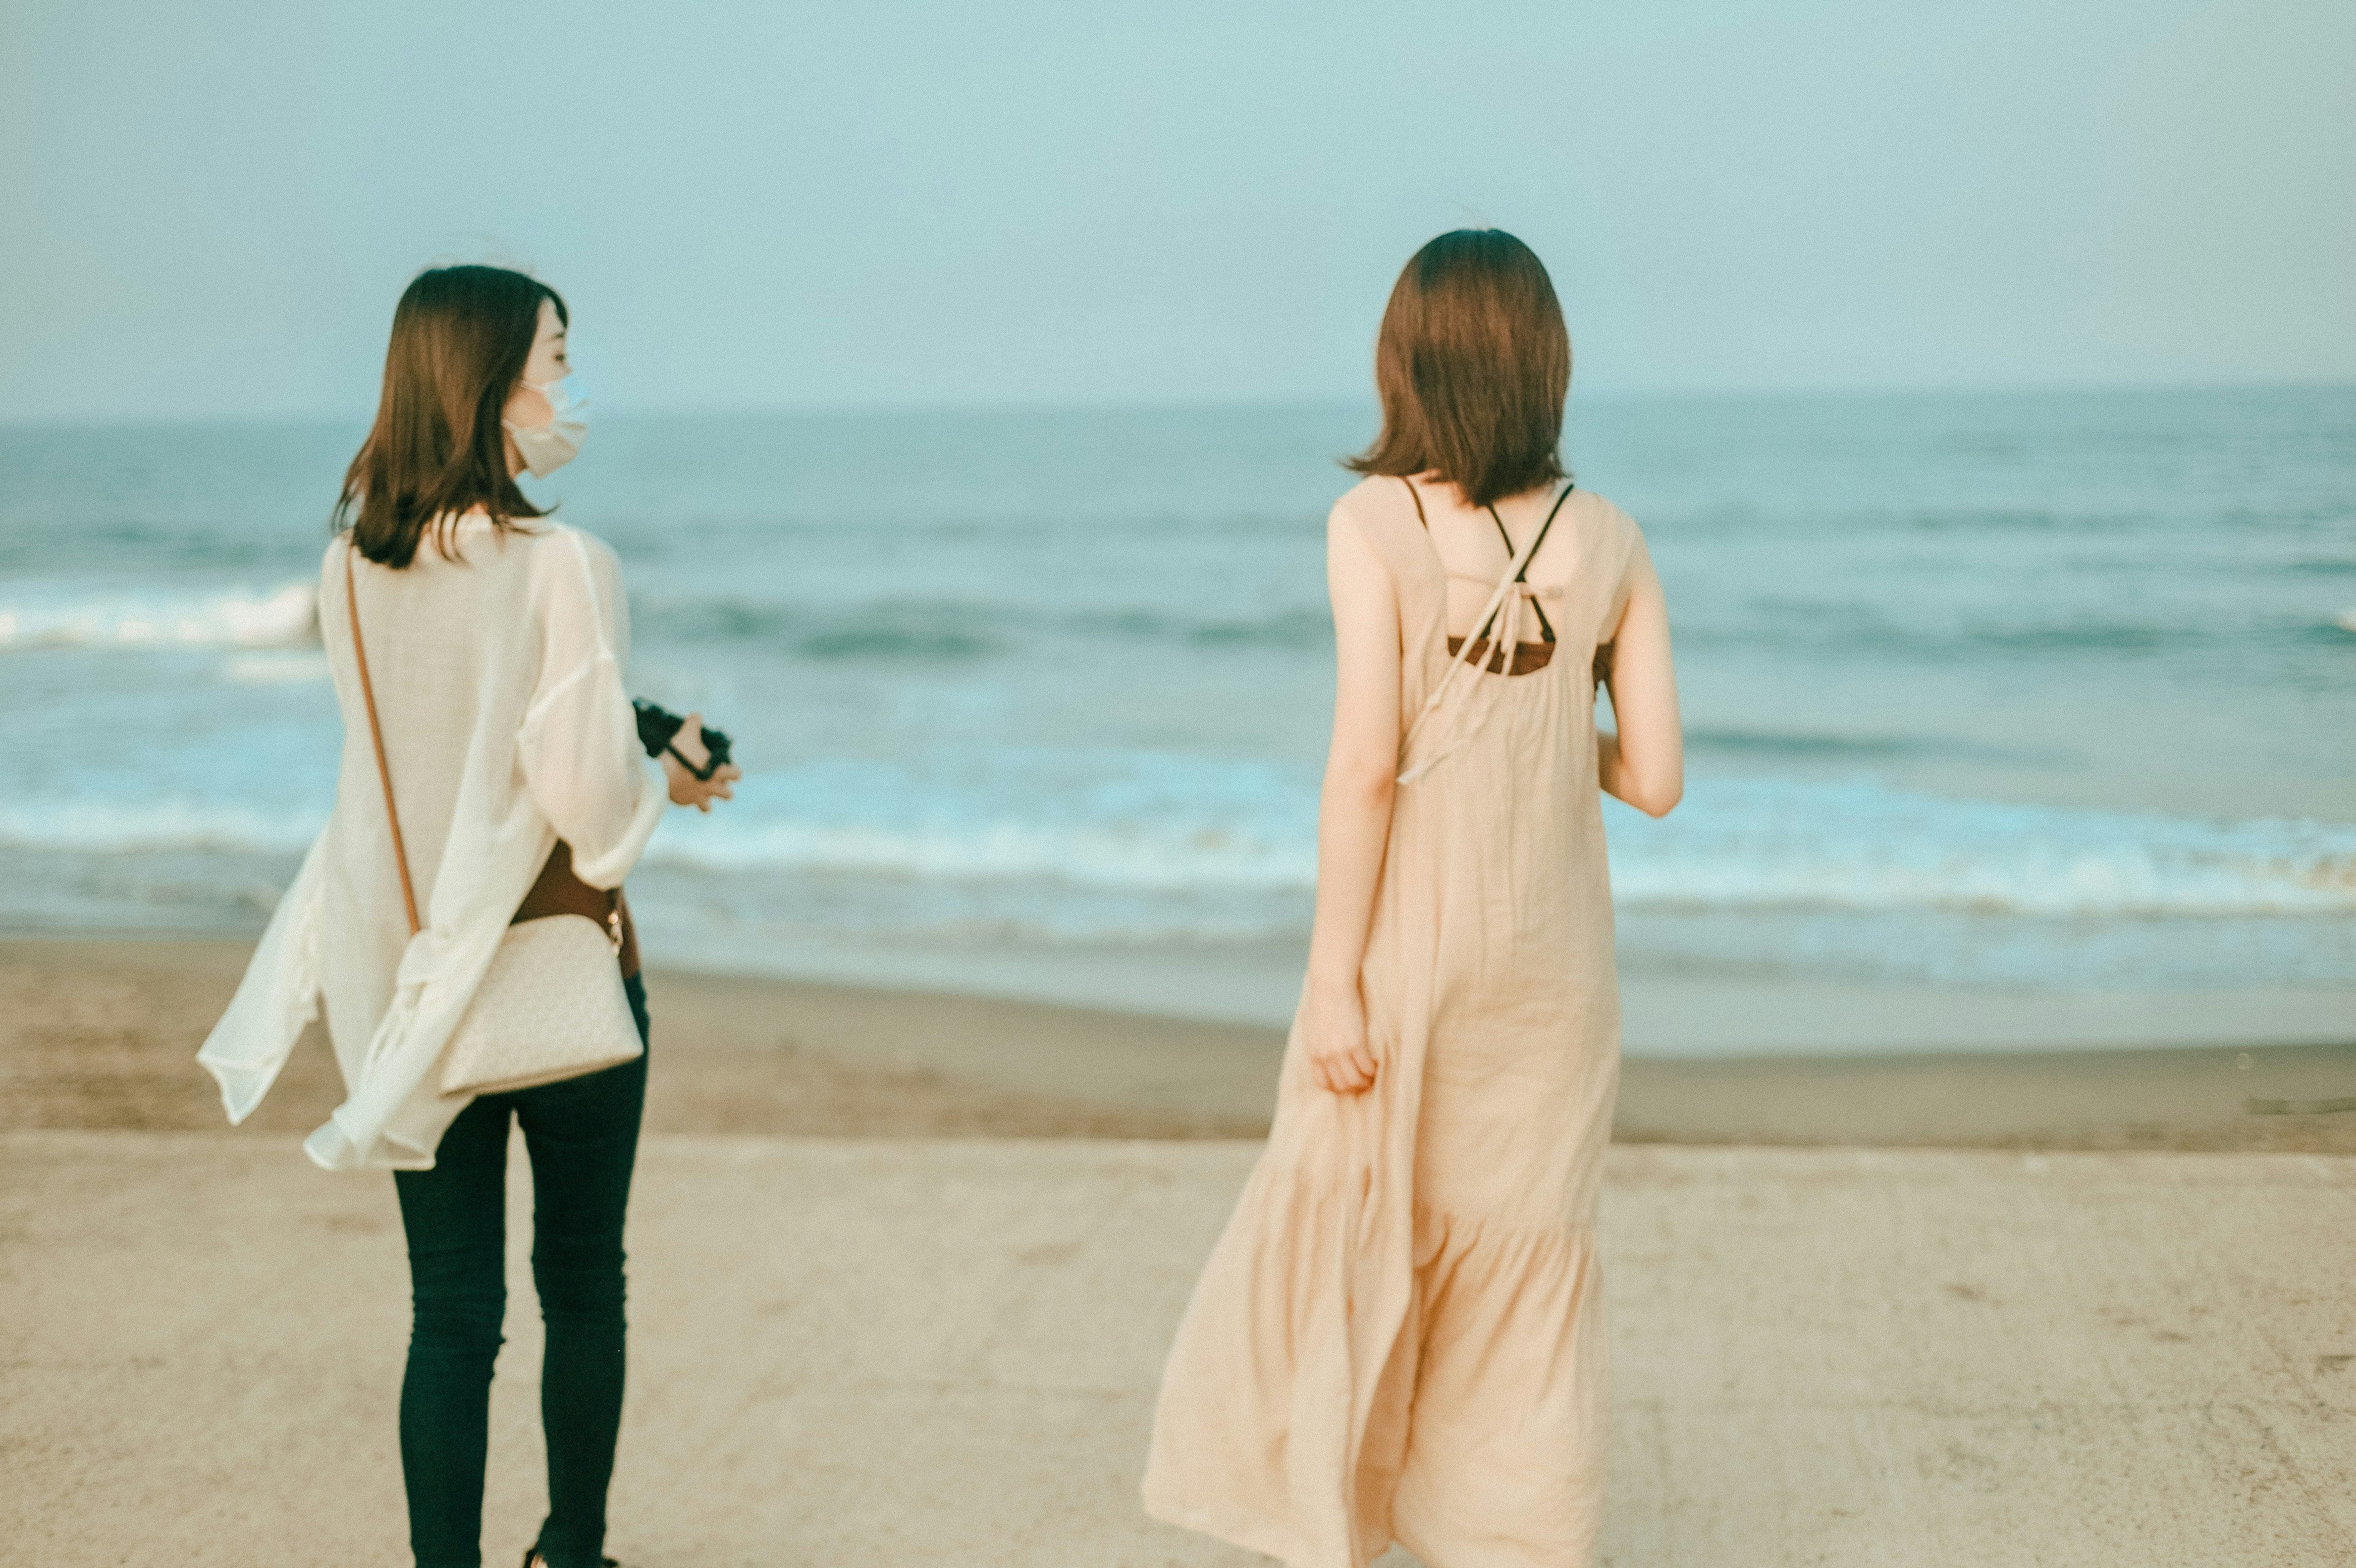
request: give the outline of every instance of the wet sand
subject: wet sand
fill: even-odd
[[[650,1132],[891,1137],[1251,1138],[1264,1134],[1282,1040],[1278,1030],[1024,1002],[657,971],[648,977],[657,1029],[648,1123]],[[2356,1018],[2343,1044],[2033,1051],[1632,1058],[1625,1064],[1617,1129],[1622,1142],[2062,1149],[2157,1149],[2356,1153]],[[0,1129],[220,1130],[218,1095],[192,1055],[233,989],[250,947],[244,942],[121,937],[0,940]],[[278,1138],[315,1127],[339,1096],[335,1063],[315,1031],[240,1137]]]

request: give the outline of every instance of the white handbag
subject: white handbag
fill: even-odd
[[[645,1051],[622,981],[618,959],[621,944],[619,910],[610,908],[605,926],[582,914],[554,914],[509,925],[444,1053],[440,1087],[444,1095],[478,1095],[523,1089],[580,1076],[637,1060]],[[420,924],[360,630],[352,560],[357,548],[348,543],[346,564],[348,603],[357,668],[379,769],[410,931],[414,937]]]

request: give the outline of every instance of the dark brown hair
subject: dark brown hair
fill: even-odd
[[[412,281],[395,309],[379,408],[369,434],[348,470],[335,517],[337,528],[351,527],[357,549],[369,560],[397,568],[409,566],[429,528],[445,557],[456,518],[479,507],[498,528],[545,515],[524,496],[509,471],[501,413],[529,359],[543,299],[552,303],[561,321],[570,322],[562,298],[543,283],[507,269],[469,264],[428,270]]]
[[[1365,475],[1415,475],[1429,473],[1458,485],[1470,505],[1483,506],[1565,476],[1558,448],[1571,361],[1568,333],[1557,297],[1543,264],[1523,241],[1499,229],[1463,229],[1435,237],[1411,258],[1394,286],[1382,322],[1376,353],[1376,376],[1384,424],[1374,445],[1344,465]]]

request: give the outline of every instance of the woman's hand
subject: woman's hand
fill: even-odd
[[[733,798],[733,782],[741,776],[741,770],[732,763],[716,768],[708,780],[697,778],[693,771],[666,750],[660,759],[669,786],[669,797],[675,805],[691,805],[708,814],[712,800]],[[701,742],[702,721],[700,714],[688,714],[669,746],[699,767],[708,764],[709,753]]]
[[[1377,1066],[1368,1043],[1363,997],[1355,981],[1346,987],[1321,987],[1312,982],[1301,1019],[1302,1040],[1312,1071],[1321,1085],[1333,1093],[1354,1095],[1365,1092],[1375,1081]]]

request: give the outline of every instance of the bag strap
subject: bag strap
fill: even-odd
[[[410,933],[413,937],[420,932],[421,926],[380,722],[361,634],[352,558],[357,549],[355,540],[348,538],[345,568],[348,613],[359,684],[367,713],[386,808]]]

